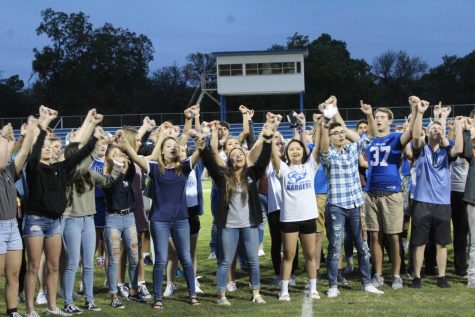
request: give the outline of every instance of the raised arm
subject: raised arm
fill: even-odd
[[[190,158],[192,166],[192,168],[194,168],[199,160],[200,158],[200,150],[204,149],[204,148],[206,145],[206,138],[204,135],[200,134],[197,134],[195,138],[195,150],[193,154],[192,154]]]
[[[320,152],[324,154],[330,153],[329,152],[329,133],[328,126],[323,122],[322,121],[321,128],[320,147]]]
[[[138,133],[139,138],[142,139],[142,143],[143,145],[152,131],[156,126],[156,124],[155,120],[150,119],[149,116],[145,116],[147,117],[144,117],[142,126],[139,128]],[[144,136],[147,136],[144,141]]]
[[[243,125],[243,131],[240,133],[239,138],[239,143],[242,144],[247,138],[249,134],[250,129],[249,124],[249,114],[250,110],[246,107],[243,105],[242,104],[239,108],[239,112],[240,111],[242,115]]]
[[[193,119],[193,110],[198,106],[196,105],[193,106],[184,110],[185,122],[182,135],[180,137],[178,143],[183,146],[186,146],[187,143],[190,135],[190,131],[192,127]]]
[[[31,116],[28,120],[27,131],[20,150],[16,156],[15,160],[15,164],[16,174],[20,175],[29,155],[35,132],[38,128],[38,120]]]
[[[415,97],[418,98],[413,100],[415,102],[411,102],[412,98],[409,98],[409,102],[411,110],[411,113],[409,117],[409,122],[407,128],[403,133],[400,138],[400,142],[403,147],[405,146],[412,140],[414,124],[417,113],[417,106],[418,104],[417,99],[419,98]]]
[[[424,142],[422,138],[422,120],[425,112],[428,108],[429,104],[421,102],[419,98],[412,95],[409,99],[409,103],[417,107],[417,111],[414,120],[412,135],[412,139],[413,145],[414,150],[417,151],[423,146]]]
[[[212,121],[214,122],[210,122],[211,134],[210,145],[210,149],[212,154],[217,165],[224,167],[226,165],[225,164],[219,153],[219,140],[218,136],[219,122],[217,121]]]
[[[6,168],[8,164],[9,152],[9,143],[11,138],[13,134],[13,130],[12,125],[9,123],[3,127],[0,134],[0,171]]]
[[[376,125],[373,114],[371,105],[367,104],[364,103],[363,100],[360,100],[360,110],[366,115],[367,123],[367,135],[371,138],[375,137],[376,131]]]
[[[450,154],[453,159],[457,158],[459,155],[463,153],[463,130],[465,118],[462,116],[457,116],[455,119],[454,139],[454,143],[455,143],[451,150]]]
[[[463,158],[470,162],[472,162],[471,161],[473,157],[473,146],[471,142],[471,129],[473,125],[473,121],[470,117],[466,117],[465,120],[463,135],[463,152],[461,156]]]
[[[320,147],[321,139],[321,124],[323,120],[323,116],[320,114],[316,114],[316,112],[313,116],[314,125],[313,130],[313,137],[314,147],[312,151],[312,154],[316,162],[319,163],[320,159],[319,158]]]
[[[94,108],[89,110],[85,120],[84,121],[80,128],[75,132],[74,137],[69,141],[74,142],[79,142],[81,146],[85,145],[88,141],[93,132],[96,125],[94,122],[100,117],[100,121],[102,121],[102,116],[97,113],[96,108],[95,110]]]

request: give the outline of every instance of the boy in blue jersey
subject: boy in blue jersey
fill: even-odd
[[[372,283],[377,287],[384,284],[384,279],[382,275],[383,245],[382,240],[385,233],[388,237],[393,276],[391,285],[394,290],[404,287],[400,274],[401,261],[400,250],[400,234],[403,229],[403,199],[401,191],[401,180],[399,171],[404,147],[411,140],[413,116],[412,114],[408,130],[403,133],[391,133],[390,128],[394,117],[392,112],[386,108],[380,108],[375,111],[376,134],[374,138],[366,150],[368,165],[365,200],[367,229],[370,234],[370,243],[373,260],[373,268],[375,272]],[[417,99],[410,96],[409,101],[413,114],[416,110],[414,106]]]
[[[427,101],[421,101],[418,106],[413,132],[413,148],[416,172],[416,184],[414,190],[414,201],[411,237],[411,242],[415,247],[413,258],[415,276],[410,287],[421,288],[421,282],[420,273],[424,256],[425,245],[428,241],[430,227],[434,227],[437,254],[436,256],[438,273],[437,286],[443,288],[450,287],[445,276],[445,271],[447,259],[447,244],[451,243],[451,208],[450,193],[451,189],[450,176],[450,162],[462,153],[463,147],[462,131],[464,122],[464,117],[457,117],[455,121],[455,146],[450,146],[444,132],[444,128],[440,122],[432,122],[427,129],[427,145],[421,137],[422,118],[429,105]]]

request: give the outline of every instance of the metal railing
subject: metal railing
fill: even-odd
[[[175,124],[180,125],[184,124],[184,116],[182,111],[178,113],[153,113],[125,114],[105,115],[101,126],[108,127],[121,127],[125,125],[140,126],[145,116],[149,117],[156,120],[158,124],[165,121],[170,121]],[[79,127],[85,119],[86,115],[79,115],[75,116],[61,116],[53,122],[52,127],[62,129]],[[254,122],[264,122],[266,113],[270,111],[276,114],[280,114],[284,116],[292,111],[298,111],[298,109],[287,109],[281,110],[265,109],[263,110],[256,110],[253,118]],[[339,111],[345,120],[356,120],[364,118],[359,108],[343,108],[339,107]],[[451,118],[459,115],[468,116],[473,109],[475,109],[475,104],[461,104],[452,106]],[[0,127],[10,122],[16,130],[22,125],[21,124],[27,121],[27,117],[9,117],[7,118],[0,118]],[[201,121],[220,120],[220,114],[217,110],[216,112],[201,112],[200,117]],[[409,114],[409,107],[390,107],[396,118],[403,118]],[[227,121],[233,123],[242,122],[242,114],[238,111],[227,111]],[[320,111],[317,109],[303,109],[307,117],[307,120],[311,120],[311,114]],[[430,112],[426,117],[433,116]]]

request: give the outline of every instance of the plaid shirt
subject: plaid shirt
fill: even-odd
[[[324,167],[327,176],[328,184],[327,204],[335,205],[342,208],[349,209],[361,206],[364,202],[362,194],[362,190],[358,170],[358,160],[359,154],[363,152],[369,143],[369,139],[362,139],[356,142],[344,145],[343,149],[340,151],[330,146],[327,154],[320,152],[321,163]]]

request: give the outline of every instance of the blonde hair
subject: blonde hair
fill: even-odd
[[[246,157],[244,150],[241,148],[233,148],[228,155],[227,166],[227,170],[224,174],[226,181],[226,185],[225,200],[228,205],[232,195],[235,188],[236,188],[239,183],[242,191],[241,198],[243,205],[247,199],[248,189],[248,184],[245,175],[245,171],[247,167],[247,162],[240,175],[236,175],[236,174],[232,166],[232,163],[230,158],[230,154],[235,150],[240,150],[244,155]]]
[[[126,126],[122,128],[123,134],[128,143],[131,145],[135,152],[136,151],[138,150],[137,139],[138,133],[134,128],[127,126]]]

